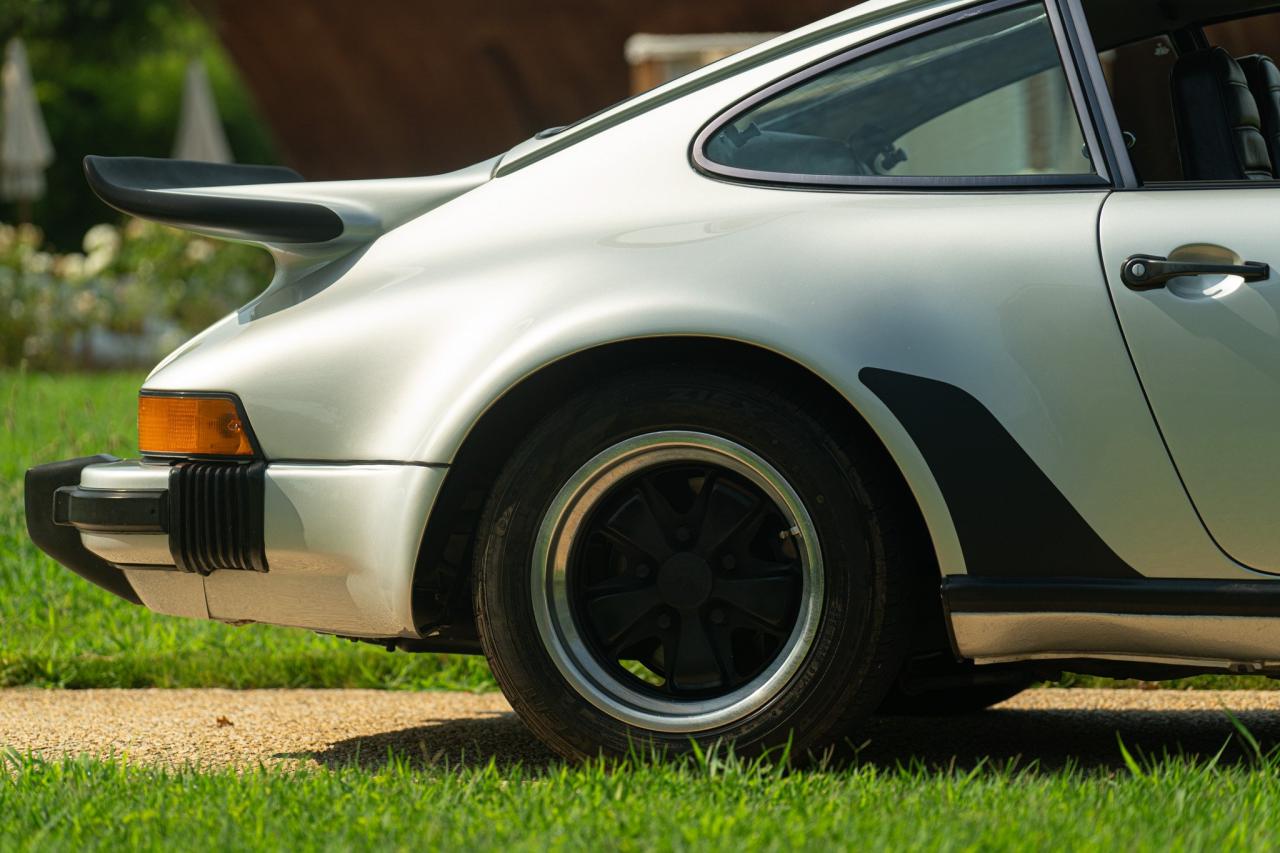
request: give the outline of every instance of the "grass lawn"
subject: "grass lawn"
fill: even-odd
[[[70,761],[47,764],[11,756],[8,782],[0,782],[0,841],[6,849],[175,849],[197,841],[201,848],[293,850],[347,849],[678,850],[922,849],[1237,850],[1271,849],[1280,844],[1280,816],[1272,806],[1280,794],[1280,776],[1274,759],[1229,766],[1172,757],[1117,770],[947,769],[859,767],[786,773],[772,766],[706,758],[665,765],[641,761],[610,769],[598,763],[578,768],[425,770],[394,758],[379,767],[291,773],[260,769],[244,773],[147,770],[109,762]]]

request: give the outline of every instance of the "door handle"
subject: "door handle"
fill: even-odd
[[[1131,290],[1142,291],[1157,289],[1163,287],[1172,279],[1185,276],[1238,276],[1249,282],[1264,281],[1270,277],[1270,267],[1267,263],[1248,262],[1238,265],[1191,261],[1187,262],[1171,261],[1163,257],[1148,255],[1134,255],[1126,260],[1122,269],[1122,280]]]

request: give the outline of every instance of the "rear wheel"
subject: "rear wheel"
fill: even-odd
[[[895,513],[878,495],[881,462],[867,448],[839,440],[796,399],[710,370],[676,374],[645,372],[618,380],[568,403],[535,428],[500,475],[481,522],[475,569],[477,624],[494,673],[513,706],[538,735],[568,757],[623,752],[638,741],[684,750],[692,740],[732,739],[747,753],[789,741],[802,752],[839,743],[847,728],[875,710],[900,665],[907,567],[892,564],[898,547]]]

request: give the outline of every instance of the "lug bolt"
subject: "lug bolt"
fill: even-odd
[[[727,570],[733,570],[736,565],[736,560],[734,556],[730,555],[727,555],[722,558],[721,563],[722,567]]]
[[[650,569],[648,565],[642,564],[636,567],[635,573],[638,578],[643,579],[647,578],[650,574]]]
[[[691,531],[686,527],[681,526],[676,531],[676,539],[682,543],[687,542],[691,539]]]
[[[659,628],[665,630],[670,628],[672,624],[672,620],[669,614],[663,614],[659,615],[657,622]]]
[[[719,609],[713,609],[710,614],[710,619],[712,623],[719,625],[724,623],[725,619],[725,613]]]

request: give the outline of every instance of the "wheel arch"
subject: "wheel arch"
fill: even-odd
[[[916,492],[897,455],[859,407],[817,371],[786,355],[752,343],[712,337],[684,336],[653,336],[601,344],[571,353],[534,371],[496,397],[471,426],[453,458],[448,476],[427,522],[414,577],[413,606],[415,621],[426,637],[467,641],[474,637],[469,587],[474,527],[500,469],[527,432],[528,425],[585,386],[627,368],[652,367],[725,366],[797,391],[818,405],[821,418],[864,441],[890,463],[884,467],[896,476],[891,486],[897,498],[908,503],[914,529],[910,533],[925,545],[926,556],[935,569],[941,564],[936,532],[928,521]],[[950,532],[950,519],[942,519]]]

